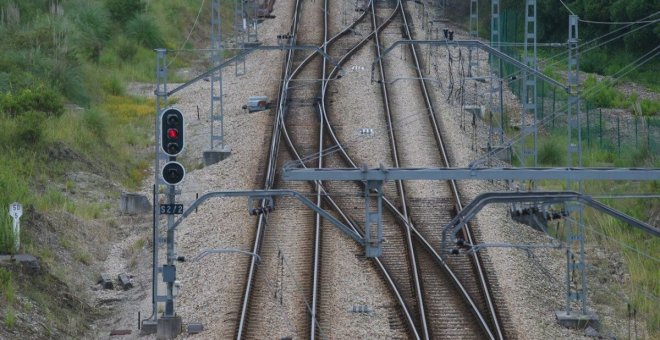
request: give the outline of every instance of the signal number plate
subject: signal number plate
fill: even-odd
[[[177,214],[183,214],[183,204],[161,204],[160,207],[160,214],[172,215]]]

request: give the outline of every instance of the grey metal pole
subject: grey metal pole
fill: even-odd
[[[158,256],[160,236],[159,229],[159,207],[157,203],[157,194],[158,186],[161,182],[159,174],[160,162],[162,155],[160,148],[160,127],[159,120],[162,109],[167,106],[167,68],[166,57],[167,51],[164,49],[157,49],[156,72],[157,83],[156,96],[155,135],[155,141],[154,146],[155,150],[154,173],[154,198],[153,207],[154,211],[153,234],[153,262],[152,285],[152,317],[154,321],[157,320],[158,273],[159,264]]]
[[[220,146],[224,147],[224,128],[223,81],[222,74],[223,70],[219,69],[217,72],[213,72],[210,77],[211,82],[210,131],[210,149],[213,150],[216,139],[220,142]],[[211,5],[211,60],[212,68],[221,65],[224,59],[224,54],[222,39],[222,21],[220,7],[220,0],[212,0]],[[220,126],[220,134],[216,135],[214,129],[216,120]]]
[[[174,235],[175,229],[172,227],[174,223],[174,215],[170,214],[167,217],[167,240],[166,238],[167,246],[167,257],[166,261],[168,266],[174,265],[175,252],[174,245]],[[169,317],[174,317],[174,305],[173,288],[174,282],[167,281],[167,295],[165,307],[165,311],[164,316]],[[168,204],[175,204],[175,185],[169,185],[168,192]],[[170,161],[175,161],[177,157],[170,157]]]

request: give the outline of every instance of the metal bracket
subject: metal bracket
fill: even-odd
[[[443,227],[442,236],[442,242],[441,246],[444,247],[450,234],[452,240],[456,241],[457,235],[461,228],[481,210],[485,206],[492,203],[535,202],[545,204],[550,204],[563,203],[571,201],[576,201],[601,211],[623,221],[656,237],[660,236],[660,229],[638,220],[592,199],[590,196],[585,195],[575,192],[565,191],[567,192],[490,192],[479,195],[471,202],[461,210],[458,214],[450,223]]]
[[[365,257],[379,257],[382,253],[382,248],[383,236],[381,215],[382,211],[382,190],[383,180],[366,180],[364,188],[365,204],[365,237],[364,235],[365,253]],[[372,206],[371,202],[372,198],[376,198],[375,209]],[[376,226],[376,230],[371,229],[374,224]]]
[[[469,47],[478,48],[496,56],[502,60],[513,65],[538,77],[566,91],[566,93],[570,93],[569,87],[520,61],[482,42],[473,40],[400,40],[395,42],[382,52],[380,57],[376,59],[372,64],[372,73],[371,78],[372,82],[375,81],[374,76],[375,68],[378,62],[399,45],[405,44],[434,45],[441,45],[461,47]]]
[[[170,230],[174,230],[182,223],[185,218],[195,211],[197,207],[206,201],[211,198],[234,197],[247,197],[253,199],[257,199],[272,200],[274,196],[294,197],[337,227],[343,232],[360,244],[365,245],[365,239],[361,236],[352,230],[326,211],[317,206],[316,204],[298,192],[290,190],[254,190],[252,191],[225,191],[211,192],[203,195],[191,203],[181,216],[170,226]]]
[[[250,215],[254,216],[265,213],[271,213],[274,209],[274,201],[272,196],[266,197],[258,197],[248,196],[247,207],[248,207],[248,211]]]

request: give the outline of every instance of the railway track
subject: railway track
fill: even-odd
[[[243,306],[236,333],[236,338],[262,338],[274,334],[291,337],[313,332],[315,319],[312,312],[315,301],[308,299],[315,289],[314,284],[308,284],[312,267],[308,259],[317,257],[318,246],[308,241],[318,239],[318,228],[310,228],[310,224],[317,218],[313,213],[296,202],[278,202],[284,209],[278,209],[278,213],[270,215],[265,213],[260,215],[256,230],[264,230],[255,236],[254,247],[262,256],[260,266],[251,266],[248,276],[243,299]],[[323,75],[315,71],[319,66],[310,68],[301,72],[296,72],[300,64],[300,53],[290,49],[286,54],[278,100],[277,111],[270,148],[265,188],[285,187],[301,192],[312,191],[308,183],[281,183],[275,174],[275,169],[281,166],[285,160],[281,155],[283,147],[280,143],[280,132],[286,120],[295,128],[295,137],[304,139],[318,134],[319,128],[309,117],[314,100],[314,93],[319,91],[312,86],[299,86],[294,76],[302,80],[318,78]],[[306,25],[309,27],[323,17],[323,9],[297,1],[293,10],[293,21],[289,35],[291,44],[318,45],[324,40],[324,34],[314,34],[313,30],[305,29],[305,34],[299,34],[299,28]],[[264,313],[261,307],[268,306],[270,311],[280,311],[280,313]],[[306,143],[310,153],[315,143]],[[290,316],[285,321],[277,318],[283,315]],[[268,202],[262,202],[262,207],[267,209]]]
[[[489,316],[490,332],[484,327],[490,337],[501,339],[504,337],[504,332],[494,300],[492,291],[480,253],[475,253],[469,257],[471,265],[465,263],[464,258],[458,257],[450,258],[450,265],[458,275],[462,282],[465,283],[472,296],[480,303],[482,314]],[[451,166],[447,150],[447,146],[442,136],[438,115],[436,111],[422,71],[422,65],[415,45],[409,45],[415,67],[415,74],[418,79],[424,102],[428,111],[428,116],[435,140],[442,159],[440,166],[449,167]],[[460,210],[464,207],[456,181],[452,180],[446,183],[450,190],[455,209]],[[414,40],[414,35],[410,28],[409,16],[404,5],[402,9],[404,39]],[[472,230],[472,226],[468,224],[462,231],[464,239],[471,244],[476,244],[476,238]],[[444,226],[448,220],[446,216],[437,223],[420,223],[419,226]],[[434,228],[424,234],[430,236],[438,234]],[[427,211],[429,207],[421,207],[420,211]]]
[[[424,284],[426,288],[424,295],[429,295],[428,299],[434,302],[430,308],[430,310],[439,306],[448,305],[446,301],[452,298],[456,301],[456,296],[463,296],[463,300],[467,300],[470,307],[463,308],[464,314],[471,309],[474,313],[478,322],[472,324],[472,337],[479,338],[485,336],[478,331],[474,324],[479,324],[483,332],[488,336],[492,338],[496,337],[502,338],[502,334],[496,317],[491,317],[490,322],[483,317],[479,310],[487,312],[495,310],[493,304],[489,302],[490,298],[481,292],[475,292],[475,286],[474,282],[469,275],[461,275],[462,280],[458,281],[456,275],[464,274],[474,267],[464,264],[451,263],[453,268],[458,269],[453,271],[444,263],[439,267],[444,269],[446,275],[439,275],[437,266],[430,264],[433,259],[435,263],[442,262],[432,251],[423,255],[425,263],[423,266],[425,270],[425,277]],[[452,311],[461,310],[460,306],[465,305],[464,301],[455,308],[446,308],[430,312],[435,320],[434,333],[437,336],[450,336],[471,337],[459,329],[468,329],[470,325],[462,324],[456,321],[461,319],[461,316]],[[428,201],[415,201],[414,206],[416,212],[426,211],[435,211],[437,206],[435,203],[443,201],[442,198],[434,200],[433,204],[429,206]],[[415,219],[427,223],[434,226],[443,225],[442,221],[446,222],[452,216],[445,214],[444,219],[436,217],[430,220],[417,213]],[[447,294],[446,290],[447,284],[438,284],[439,280],[436,279],[440,276],[448,277],[447,283],[451,282],[458,288],[459,294],[452,292]],[[401,27],[404,34],[403,38],[412,39],[408,28],[407,19],[402,7],[401,6],[402,14],[401,18],[404,22]],[[425,84],[422,84],[422,92],[427,106],[427,110],[433,113],[433,108],[427,92]],[[383,80],[381,85],[384,96],[385,107],[387,112],[389,107],[387,93],[387,80]],[[419,62],[413,48],[412,55],[415,63],[417,74],[417,78],[424,78],[421,74]],[[440,143],[438,147],[444,154],[443,158],[446,162],[441,165],[448,166],[447,156],[444,150],[444,144]],[[424,245],[427,245],[428,251],[428,244],[419,232],[415,231],[416,238]],[[448,183],[453,190],[453,196],[460,199],[455,183]],[[392,149],[394,163],[397,163],[396,146],[396,142],[393,142]],[[471,296],[477,296],[478,299],[488,301],[477,306],[480,301],[469,301]],[[439,130],[437,122],[434,122],[434,135],[440,136]],[[400,219],[407,219],[407,214],[398,211]],[[396,210],[390,202],[386,205],[392,210]],[[435,114],[430,114],[432,121],[436,119]],[[491,330],[491,325],[495,325],[495,334]],[[456,202],[452,206],[460,206],[460,201]],[[451,333],[452,330],[462,332],[459,334]],[[393,139],[393,131],[389,130],[392,141]],[[390,117],[387,126],[392,126]],[[474,270],[478,272],[483,270],[478,267]],[[426,329],[422,328],[422,332],[430,332]],[[377,47],[377,52],[383,48]],[[378,17],[374,11],[374,18]],[[355,163],[349,160],[354,167]],[[404,204],[402,210],[406,211]],[[485,308],[484,304],[491,306]],[[344,158],[350,158],[346,154]],[[464,285],[461,282],[469,282]],[[463,314],[462,319],[466,319]],[[328,124],[329,128],[333,125]],[[466,293],[469,289],[470,293]],[[401,193],[405,190],[400,190]]]
[[[390,318],[390,328],[412,338],[460,337],[465,338],[503,338],[496,310],[490,298],[485,274],[475,273],[474,264],[479,264],[479,258],[444,260],[430,244],[439,244],[435,228],[452,218],[448,212],[430,214],[440,205],[460,206],[460,197],[455,183],[448,183],[447,187],[455,189],[448,197],[407,199],[405,183],[394,183],[383,188],[386,195],[385,203],[388,213],[382,216],[387,243],[383,245],[383,255],[372,262],[392,293],[395,309]],[[260,214],[253,249],[255,253],[278,254],[274,258],[262,257],[261,270],[253,257],[247,276],[236,333],[237,338],[259,338],[274,333],[267,327],[276,321],[287,325],[289,336],[327,337],[323,330],[332,328],[332,324],[318,317],[319,306],[324,303],[321,277],[325,260],[322,222],[318,215],[300,208],[295,202],[278,202],[278,213]],[[328,69],[327,61],[313,54],[301,59],[290,49],[285,58],[275,120],[264,181],[264,188],[269,189],[281,184],[276,178],[275,169],[283,165],[281,136],[285,136],[286,146],[293,159],[302,163],[305,155],[318,155],[310,166],[357,166],[341,145],[328,114],[328,91],[333,81],[322,80],[319,90],[301,89],[294,86],[294,76],[304,79],[332,79],[338,75],[338,67]],[[412,38],[403,4],[399,0],[394,9],[369,6],[353,25],[328,39],[327,1],[323,4],[324,29],[321,47],[342,65],[369,41],[374,41],[376,56],[383,49],[378,32],[397,19],[405,38]],[[363,233],[359,224],[364,214],[363,201],[359,194],[364,191],[361,183],[317,183],[312,185],[303,183],[285,183],[287,188],[303,192],[314,191],[317,203],[331,209],[358,233]],[[426,104],[438,149],[444,151],[444,145],[425,83],[421,79],[420,88]],[[277,320],[253,306],[274,302],[284,314],[292,316],[286,320]],[[360,39],[342,39],[367,19],[372,22],[372,31]],[[383,100],[389,127],[393,126],[389,105],[388,87],[382,65],[381,72]],[[401,166],[394,130],[389,130],[391,157],[394,166]],[[297,1],[291,32],[295,44],[302,11]],[[294,279],[294,286],[284,284],[285,271],[290,271]],[[416,65],[417,79],[422,77],[414,46],[411,52]],[[326,144],[337,148],[341,151],[324,157]],[[261,206],[266,212],[269,202],[261,202]],[[435,226],[431,228],[414,227],[415,225]],[[444,154],[444,166],[450,166]],[[344,194],[333,199],[332,193]],[[296,254],[285,249],[297,249]],[[379,14],[385,19],[379,23]]]

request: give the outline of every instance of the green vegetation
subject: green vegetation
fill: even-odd
[[[11,272],[8,271],[0,267],[0,299],[4,300],[4,303],[9,304],[13,303],[15,299],[15,287],[12,278]]]
[[[584,97],[589,103],[596,107],[605,108],[621,108],[626,109],[640,116],[654,116],[660,114],[660,101],[656,101],[645,99],[640,100],[638,94],[634,93],[628,96],[615,89],[609,81],[598,81],[594,75],[589,75],[582,84]]]
[[[660,91],[660,83],[657,79],[660,61],[652,52],[660,39],[660,27],[655,23],[647,21],[659,19],[657,1],[639,0],[563,0],[565,4],[579,17],[580,71],[597,74],[581,79],[582,115],[591,111],[591,117],[587,118],[587,126],[582,126],[583,165],[595,167],[609,166],[626,167],[658,167],[658,117],[660,113],[660,101],[640,98],[640,92],[625,93],[618,88],[623,82],[630,81],[643,85],[651,91]],[[657,338],[660,331],[660,312],[657,307],[657,298],[660,294],[658,262],[641,255],[633,249],[649,255],[654,259],[660,258],[660,241],[616,220],[588,210],[586,216],[586,225],[594,226],[594,231],[588,234],[590,244],[621,256],[630,279],[616,293],[592,292],[592,297],[601,296],[604,302],[610,305],[625,300],[639,312],[638,317],[646,322],[649,338]],[[565,166],[567,154],[566,117],[562,114],[549,118],[553,111],[565,111],[567,97],[563,90],[554,90],[539,81],[537,87],[538,94],[546,103],[540,105],[540,118],[545,119],[543,136],[539,140],[538,163],[543,166]],[[568,10],[559,2],[537,1],[537,42],[565,43],[568,36]],[[500,15],[502,42],[524,42],[525,1],[502,0]],[[585,183],[585,192],[609,195],[639,193],[658,193],[659,182],[624,183],[613,181],[600,181],[593,183]],[[605,203],[642,221],[651,221],[660,209],[657,199],[610,200]],[[557,48],[539,47],[540,64],[544,73],[565,83],[567,58],[565,47]],[[480,2],[479,32],[484,39],[490,39],[490,2]],[[521,95],[521,78],[517,69],[505,64],[505,78],[514,93]],[[604,115],[592,108],[610,108],[623,109],[633,115],[610,114]],[[502,50],[510,55],[521,57],[522,47],[503,45]],[[540,186],[551,189],[564,189],[565,184],[557,181],[543,181]],[[466,1],[454,8],[462,13],[467,23],[469,7]],[[602,24],[594,22],[631,22],[640,20],[648,22],[627,26],[620,24]],[[626,304],[614,306],[622,320],[627,316]],[[614,33],[597,41],[602,47],[590,42],[609,33]],[[519,163],[514,153],[514,163]]]
[[[19,278],[20,274],[0,269],[0,306],[12,306],[1,311],[0,329],[21,328],[21,320],[15,317],[33,305],[14,303],[17,296],[25,296],[36,303],[39,313],[47,320],[42,337],[65,334],[79,339],[90,311],[78,310],[81,301],[62,303],[83,293],[67,286],[76,266],[92,266],[105,255],[90,246],[81,234],[103,243],[117,236],[108,230],[118,226],[115,221],[103,219],[110,207],[108,203],[83,200],[77,192],[77,182],[70,175],[79,173],[100,176],[131,190],[140,186],[152,162],[154,100],[132,96],[127,89],[132,82],[154,84],[155,54],[153,48],[207,48],[209,11],[202,11],[196,29],[184,45],[203,1],[101,0],[0,0],[0,130],[0,209],[17,200],[24,206],[24,225],[35,223],[58,242],[45,242],[34,228],[22,228],[21,251],[36,255],[47,273],[38,280]],[[0,253],[14,253],[11,217],[0,213]],[[169,68],[189,66],[189,58],[168,56]],[[95,228],[91,233],[75,233],[87,227],[86,223]],[[224,22],[231,26],[232,10],[223,10],[228,16]],[[51,294],[51,286],[70,295]],[[222,0],[225,7],[234,2]],[[177,82],[176,75],[169,78]]]
[[[5,207],[13,201],[20,201],[25,207],[32,206],[39,211],[65,211],[87,219],[100,218],[104,207],[92,204],[78,205],[66,197],[74,184],[66,182],[65,175],[72,171],[86,171],[109,177],[131,189],[141,184],[149,165],[154,106],[153,100],[129,96],[126,89],[129,82],[153,82],[155,59],[153,49],[158,47],[175,48],[185,39],[202,1],[157,2],[140,0],[34,0],[30,1],[0,0],[0,115],[0,162],[3,166],[0,170],[0,206]],[[12,250],[11,220],[5,214],[0,216],[0,253]],[[194,41],[208,41],[199,28],[186,47],[193,47]],[[178,58],[171,67],[185,65],[185,58]]]
[[[5,313],[4,324],[8,329],[12,329],[14,327],[16,319],[15,320],[15,315],[13,309],[10,307],[6,309]]]
[[[660,83],[656,77],[660,68],[660,59],[653,57],[654,53],[647,54],[655,49],[660,36],[659,26],[651,21],[658,19],[657,2],[646,0],[563,0],[569,9],[579,17],[580,71],[618,78],[622,81],[631,81],[641,84],[654,91],[660,91]],[[551,1],[537,1],[537,41],[541,43],[565,43],[568,36],[568,19],[569,11],[561,4]],[[501,42],[523,42],[524,31],[525,1],[501,0]],[[642,107],[642,115],[655,115],[660,113],[660,101],[641,100],[639,104],[635,104],[636,99],[629,98],[612,87],[617,84],[606,81],[597,101],[605,107],[633,110],[632,104]],[[565,72],[567,60],[565,47],[538,47],[539,56],[549,64],[556,63],[558,68]],[[479,31],[482,38],[490,40],[490,2],[480,2]],[[523,48],[504,45],[502,50],[512,56],[520,56]],[[464,14],[465,21],[469,16],[469,5],[457,5],[456,9]],[[549,72],[556,79],[564,79],[556,69]],[[643,21],[632,25],[607,23],[627,23],[637,21]]]
[[[607,215],[591,209],[585,209],[585,222],[587,229],[588,244],[615,254],[620,257],[625,265],[629,279],[612,287],[612,291],[591,291],[594,301],[613,306],[625,317],[627,302],[638,311],[638,320],[645,320],[649,333],[657,335],[660,331],[660,312],[657,308],[657,301],[648,296],[660,296],[660,275],[657,260],[660,256],[660,239],[651,236]],[[624,144],[620,153],[616,150],[602,148],[598,145],[587,146],[583,140],[583,166],[588,167],[615,166],[620,167],[660,167],[660,160],[644,146],[636,147],[631,144]],[[644,194],[656,194],[660,189],[660,181],[640,182],[606,181],[585,182],[585,192],[615,195],[635,193]],[[543,136],[539,149],[539,163],[543,166],[566,166],[566,129],[556,129]],[[650,221],[652,214],[660,209],[660,202],[656,199],[603,199],[603,203],[642,221]],[[565,184],[554,181],[543,181],[539,184],[546,189],[557,190],[565,190]],[[555,237],[562,238],[561,229],[553,230]],[[606,268],[609,263],[601,264]]]

